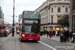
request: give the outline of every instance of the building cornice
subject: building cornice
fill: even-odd
[[[36,11],[44,5],[47,4],[45,7],[49,6],[48,5],[47,1],[46,1],[36,9],[34,10]],[[39,11],[40,11],[40,10],[39,9]]]
[[[46,2],[48,1],[45,2],[34,11],[40,11],[40,12],[48,7],[52,6],[50,5],[54,5],[63,4],[70,5],[70,4],[69,0],[68,2]],[[46,4],[48,5],[45,5]]]
[[[50,5],[55,4],[70,4],[70,2],[49,2]]]
[[[56,5],[63,4],[65,3],[56,3],[54,4],[50,4],[46,6],[40,10],[39,9],[40,12],[45,9],[48,8],[49,10],[51,5]],[[69,3],[64,4],[67,5],[69,5]]]

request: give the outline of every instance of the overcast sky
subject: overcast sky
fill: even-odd
[[[18,15],[22,13],[23,10],[34,10],[39,7],[42,3],[46,1],[47,0],[15,0],[15,16],[17,16],[17,17],[15,17],[16,22],[18,22],[18,17]],[[12,18],[13,14],[13,0],[0,0],[0,5],[2,8],[4,15],[4,21],[10,23],[12,23],[13,16]]]

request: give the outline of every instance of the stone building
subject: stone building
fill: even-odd
[[[21,13],[18,17],[18,25],[20,23],[21,15]]]
[[[56,30],[63,30],[63,26],[62,26],[56,23],[58,23],[60,19],[61,18],[65,15],[68,15],[69,17],[70,9],[70,0],[48,0],[46,1],[42,4],[42,5],[38,7],[35,11],[37,11],[41,13],[41,25],[47,30],[53,30],[51,29]]]
[[[0,6],[0,23],[1,25],[4,24],[4,15]]]
[[[69,19],[70,17],[69,22],[70,20],[69,25],[69,29],[75,31],[75,0],[70,0],[70,15]]]

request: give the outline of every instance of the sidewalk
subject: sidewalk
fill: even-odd
[[[15,33],[14,32],[14,37],[12,37],[12,32],[9,36],[11,40],[15,43],[14,46],[15,46],[14,49],[17,50],[21,50],[20,47],[18,35]],[[13,38],[14,40],[15,41],[12,40]],[[13,44],[13,43],[12,42],[12,44]]]
[[[53,36],[51,39],[48,35],[48,38],[47,35],[42,35],[44,36],[40,36],[46,38],[50,40],[51,40],[62,43],[70,46],[74,46],[75,48],[75,43],[71,43],[70,41],[68,42],[60,42],[60,37]]]
[[[19,35],[14,34],[14,37],[12,37],[12,33],[10,34],[5,38],[4,37],[4,41],[0,44],[0,50],[21,50],[20,47],[18,36]]]

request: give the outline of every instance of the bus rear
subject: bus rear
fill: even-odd
[[[22,29],[21,36],[21,40],[34,40],[39,41],[40,39],[40,13],[38,12],[28,11],[24,11],[23,16],[22,23],[22,27],[21,25]]]
[[[5,25],[0,25],[0,37],[8,36],[7,35],[7,33],[5,29]]]

